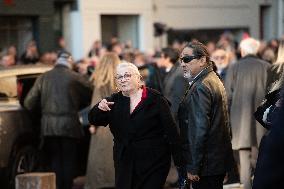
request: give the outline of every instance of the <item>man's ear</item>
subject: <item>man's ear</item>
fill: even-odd
[[[201,56],[199,63],[200,61],[200,67],[205,67],[206,65],[206,57],[204,55],[202,58]]]

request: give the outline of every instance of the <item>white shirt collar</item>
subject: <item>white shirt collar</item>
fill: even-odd
[[[196,78],[205,70],[210,66],[208,66],[206,67],[199,72],[190,82],[189,80],[189,85],[191,85]]]

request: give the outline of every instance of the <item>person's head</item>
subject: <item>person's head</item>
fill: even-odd
[[[182,68],[184,72],[184,77],[188,79],[192,79],[201,71],[205,68],[210,65],[210,57],[207,49],[206,46],[199,42],[191,42],[187,44],[182,51],[180,57],[180,65]]]
[[[60,48],[65,49],[66,47],[66,43],[64,38],[62,37],[61,36],[58,40],[58,45]]]
[[[98,65],[96,65],[95,70],[92,76],[92,77],[94,81],[94,85],[98,88],[103,87],[106,85],[108,85],[114,92],[115,88],[115,74],[117,65],[120,63],[120,59],[119,58],[116,54],[111,52],[108,52],[104,54],[99,61]]]
[[[212,54],[216,49],[216,44],[212,41],[210,41],[206,43],[206,46],[210,55],[212,55]]]
[[[123,60],[125,60],[127,62],[134,62],[135,58],[135,54],[131,51],[127,51],[123,53],[122,56]]]
[[[17,56],[17,50],[15,46],[13,45],[9,46],[9,47],[7,51],[7,54],[11,55],[15,57]]]
[[[138,90],[141,86],[141,78],[140,73],[138,69],[133,63],[124,62],[120,64],[119,64],[116,69],[116,81],[118,89],[124,93],[125,94],[129,94]]]
[[[112,44],[120,42],[119,41],[118,37],[114,36],[112,36],[110,40],[111,45]]]
[[[3,56],[1,61],[1,65],[5,67],[9,67],[10,66],[15,65],[16,62],[15,61],[14,57],[11,55],[7,54]]]
[[[30,41],[27,46],[27,51],[33,53],[37,53],[37,46],[35,41]]]
[[[257,40],[253,38],[247,38],[243,40],[240,43],[241,56],[243,57],[249,55],[256,55],[258,52],[260,46],[260,42]]]
[[[276,56],[273,49],[269,47],[266,47],[268,48],[264,49],[261,55],[261,58],[266,61],[272,64],[273,63],[274,63]]]
[[[220,48],[216,49],[216,50],[212,52],[211,60],[214,61],[218,70],[221,70],[227,67],[229,63],[229,56],[227,52],[223,49],[221,48]]]
[[[180,42],[177,40],[176,40],[172,43],[171,47],[174,49],[181,50],[182,46],[181,48],[182,45],[181,42]]]
[[[284,64],[284,41],[281,41],[279,45],[277,56],[277,58],[275,62],[275,63],[280,64]]]
[[[75,63],[75,68],[77,72],[83,75],[88,75],[88,68],[90,65],[90,60],[86,58],[84,58]]]
[[[277,39],[273,39],[268,42],[268,46],[274,50],[277,50],[279,46],[279,40]]]
[[[171,48],[167,47],[169,48],[163,48],[161,54],[160,60],[159,60],[161,65],[165,66],[166,67],[170,66],[174,64],[178,61],[179,55],[178,51],[175,49]]]
[[[111,49],[111,51],[117,54],[117,55],[121,55],[123,51],[121,44],[118,42],[117,43],[113,43]]]
[[[58,58],[56,62],[57,65],[62,65],[66,66],[71,69],[72,69],[73,63],[73,59],[71,54],[67,52],[63,51],[58,54]]]
[[[140,52],[135,54],[134,63],[137,67],[138,65],[138,67],[146,64],[146,58],[144,54]]]

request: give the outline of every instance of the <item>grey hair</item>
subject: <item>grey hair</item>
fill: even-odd
[[[249,38],[242,40],[240,44],[240,47],[242,51],[245,55],[252,54],[252,55],[256,55],[258,51],[260,46],[260,42],[257,40],[253,38]]]
[[[132,73],[137,74],[140,78],[141,76],[141,75],[138,69],[139,68],[132,63],[128,62],[126,62],[125,61],[117,65],[116,71],[117,70],[123,68],[125,68],[130,69]]]

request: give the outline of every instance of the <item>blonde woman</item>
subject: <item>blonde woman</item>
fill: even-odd
[[[87,169],[87,177],[85,189],[89,189],[108,188],[114,187],[115,184],[114,167],[112,155],[113,151],[112,149],[113,145],[113,138],[110,132],[109,127],[97,127],[98,125],[90,127],[90,131],[92,135],[90,145],[89,155]],[[101,59],[94,72],[92,76],[94,86],[94,90],[92,100],[92,106],[97,103],[102,99],[106,97],[115,92],[115,70],[117,66],[120,62],[119,58],[116,54],[112,53],[106,53]]]
[[[282,86],[282,81],[284,69],[284,41],[282,41],[279,46],[277,56],[277,60],[272,65],[269,71],[268,72],[268,89],[269,93],[278,89]]]

